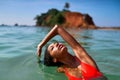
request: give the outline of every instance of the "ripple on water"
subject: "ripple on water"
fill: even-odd
[[[47,33],[48,33],[49,29],[41,27],[40,28],[36,27],[32,28],[24,27],[1,27],[0,30],[0,80],[43,80],[57,80],[55,79],[62,80],[67,80],[65,76],[61,74],[56,72],[55,68],[51,67],[47,67],[41,64],[39,66],[37,63],[36,54],[35,56],[36,51],[36,47],[38,43],[42,40]],[[119,80],[120,75],[120,68],[119,70],[120,62],[120,57],[119,59],[120,53],[119,55],[120,49],[120,42],[119,44],[120,38],[120,32],[118,31],[92,30],[77,30],[72,31],[70,32],[79,42],[95,60],[97,63],[100,69],[109,79],[110,80]],[[73,53],[70,47],[59,37],[56,37],[49,42],[50,43],[56,41],[58,41],[64,43],[68,48],[71,54],[72,53]],[[41,57],[42,59],[44,54],[42,54]],[[44,52],[44,47],[43,50]]]

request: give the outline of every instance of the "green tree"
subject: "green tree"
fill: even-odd
[[[51,15],[55,15],[60,12],[56,9],[53,8],[48,10],[47,14]]]
[[[64,23],[65,19],[63,15],[63,12],[60,11],[56,9],[50,9],[50,11],[49,9],[47,13],[43,13],[40,15],[38,15],[33,19],[36,20],[36,26],[54,26],[56,24],[60,24]]]
[[[61,15],[63,14],[59,12],[59,13],[51,17],[49,21],[50,25],[53,26],[56,24],[60,24],[64,23],[64,19],[65,20],[63,15]]]
[[[70,5],[67,1],[64,6],[64,10],[69,10]]]

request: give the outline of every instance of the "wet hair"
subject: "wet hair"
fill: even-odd
[[[49,66],[58,66],[58,67],[62,65],[63,65],[63,63],[56,61],[58,62],[53,62],[53,57],[52,57],[47,49],[48,49],[48,46],[45,50],[44,59],[44,65]]]

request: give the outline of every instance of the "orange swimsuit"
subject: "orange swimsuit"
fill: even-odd
[[[83,62],[80,62],[81,66],[82,76],[82,78],[77,78],[69,74],[65,68],[65,73],[68,78],[68,80],[91,80],[93,78],[97,78],[101,76],[103,75],[97,70],[97,69],[90,65]]]

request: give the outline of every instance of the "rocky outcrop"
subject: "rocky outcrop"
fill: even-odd
[[[42,15],[37,15],[35,19],[36,19],[36,25],[39,26],[55,26],[53,25],[58,24],[64,27],[75,28],[80,28],[89,29],[90,28],[95,29],[96,27],[93,21],[91,16],[88,14],[83,14],[78,12],[64,11],[60,11],[56,9],[50,9],[50,11],[49,9],[47,13],[40,14]]]
[[[88,28],[86,29],[91,28],[96,28],[92,19],[88,14],[83,14],[76,12],[65,12],[64,14],[65,22],[63,24],[64,27],[68,27],[81,28]]]

